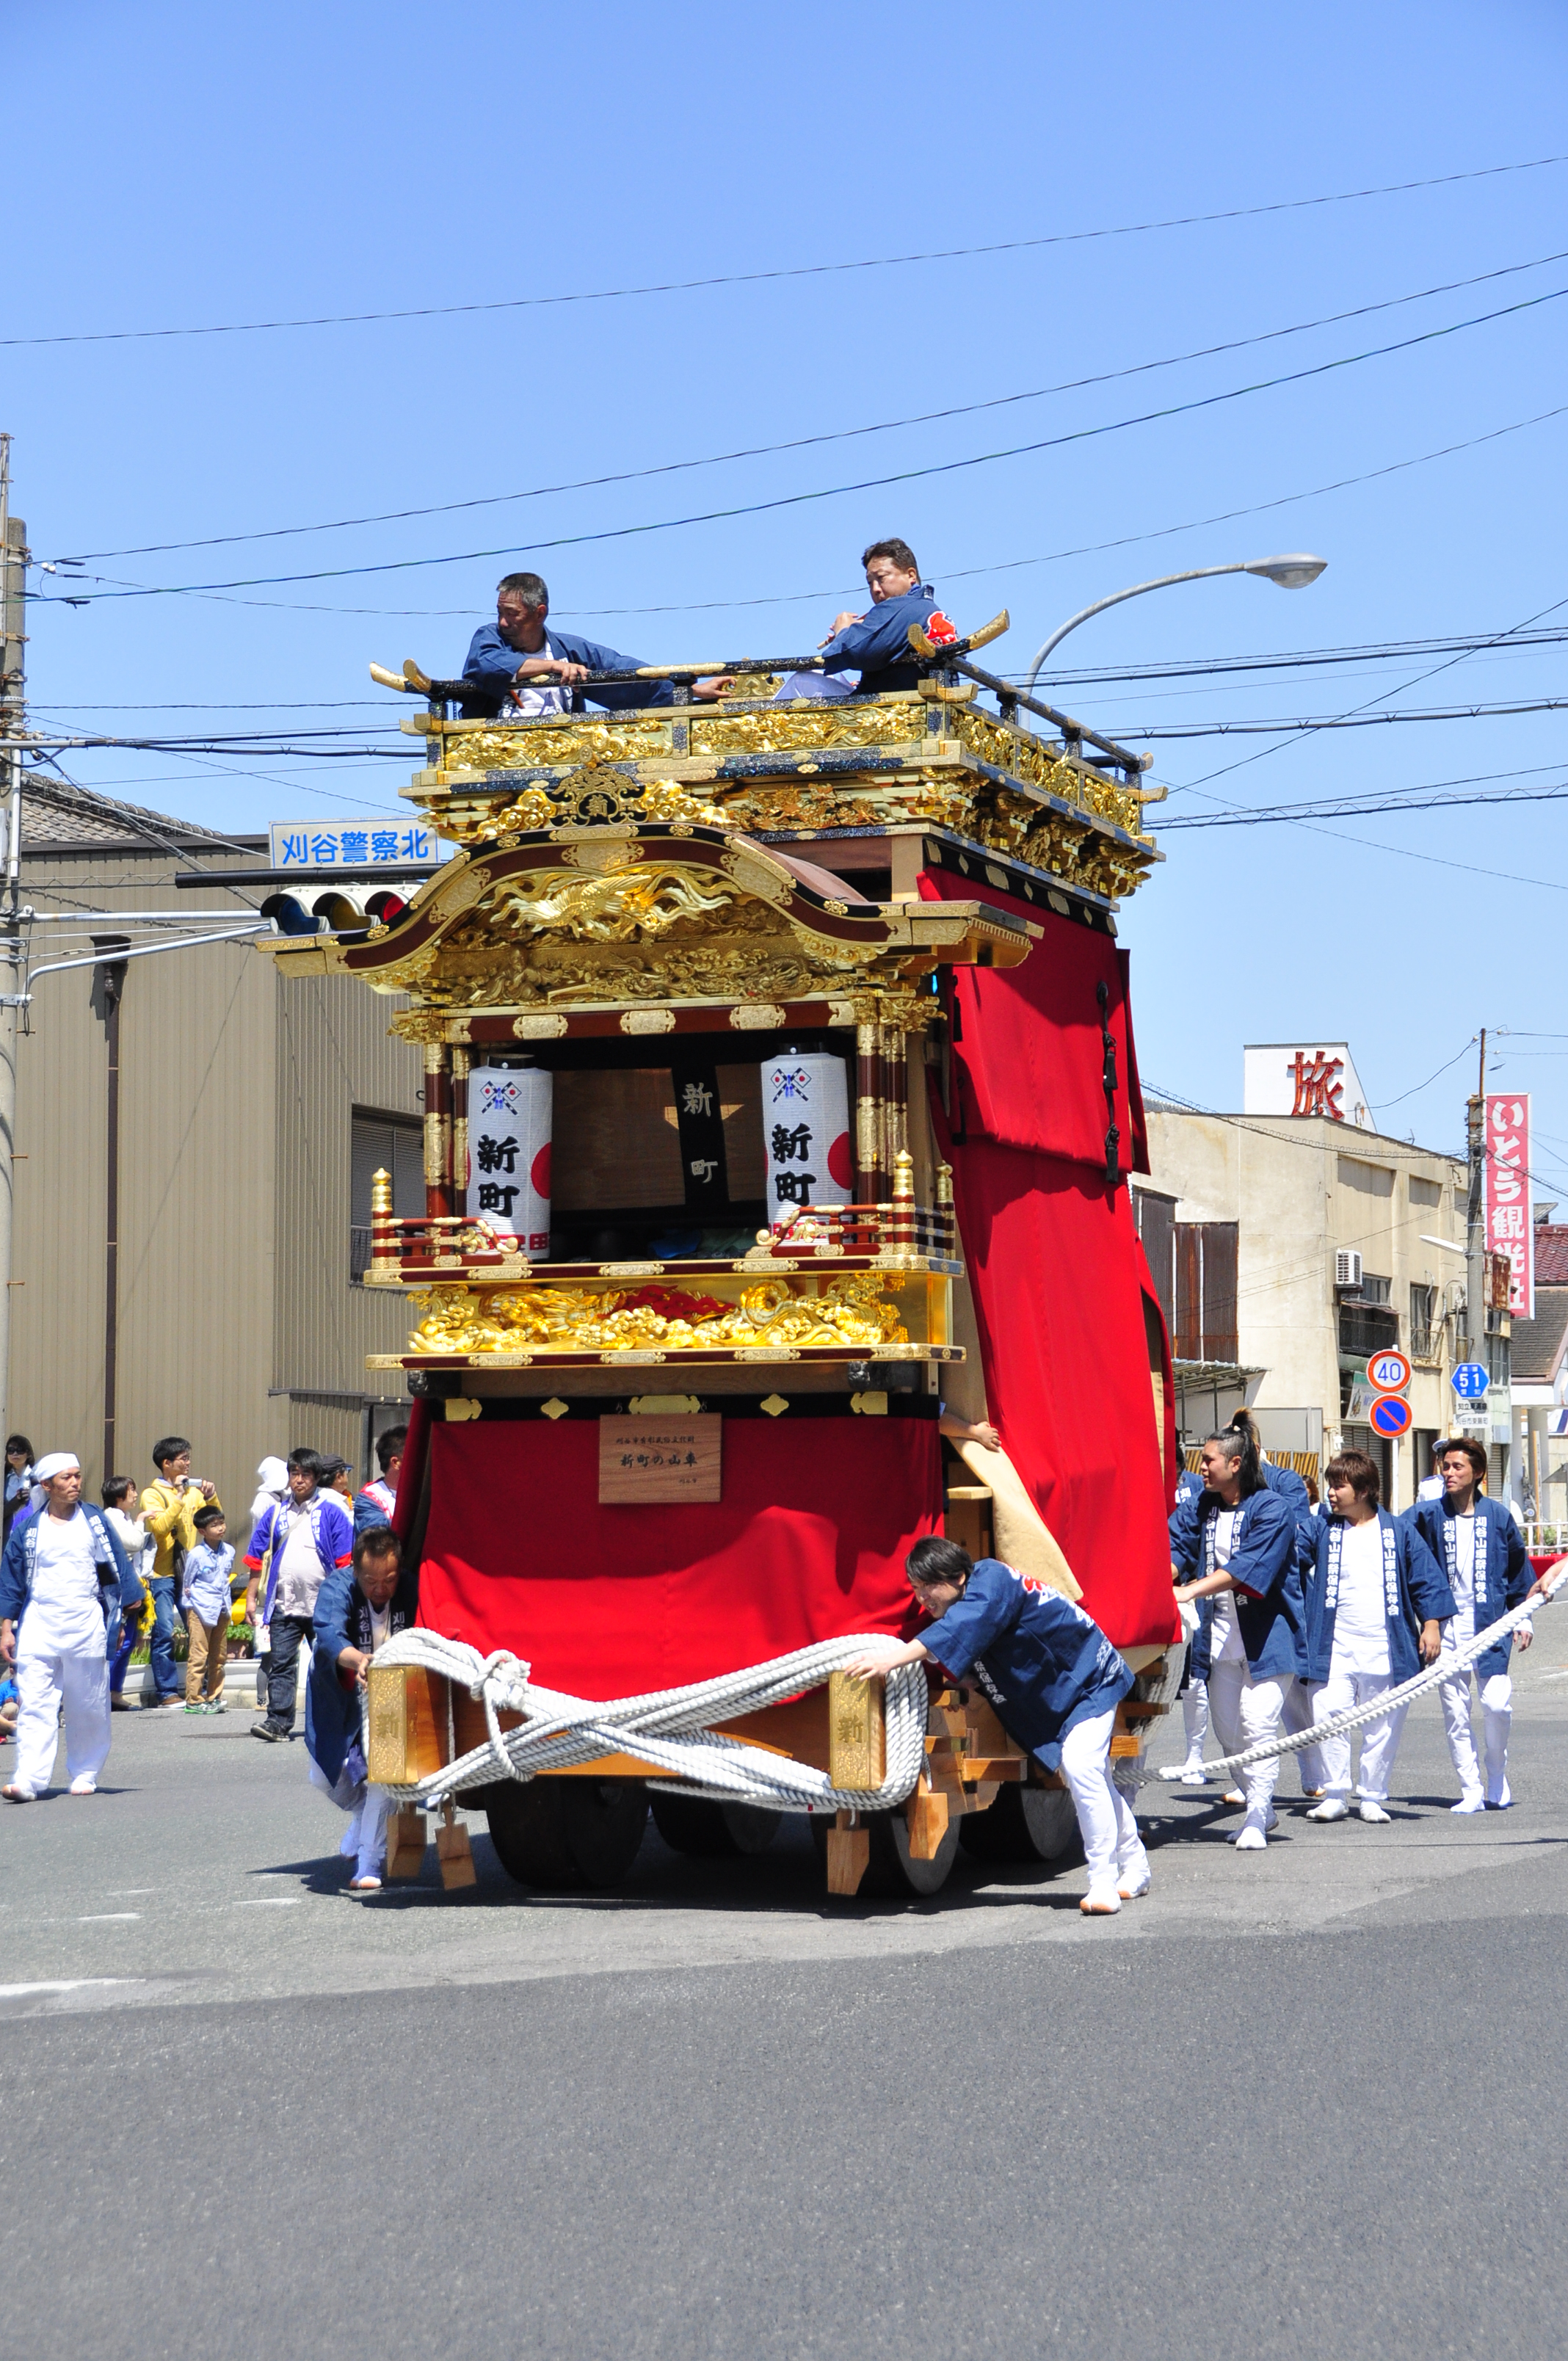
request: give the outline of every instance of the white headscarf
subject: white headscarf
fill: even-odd
[[[254,1526],[269,1508],[277,1504],[287,1491],[288,1478],[286,1463],[280,1457],[270,1455],[263,1458],[257,1470],[259,1488],[252,1504],[251,1520]]]
[[[33,1472],[35,1480],[29,1497],[29,1504],[33,1510],[40,1509],[48,1498],[48,1480],[70,1470],[80,1470],[81,1464],[77,1454],[66,1451],[46,1455],[36,1463]]]

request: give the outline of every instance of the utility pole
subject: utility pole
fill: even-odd
[[[0,895],[0,1438],[8,1431],[9,1317],[14,1233],[14,1173],[17,1032],[23,971],[19,875],[21,843],[22,735],[25,720],[25,604],[26,525],[10,512],[10,434],[0,433],[0,802],[5,826],[5,875]]]

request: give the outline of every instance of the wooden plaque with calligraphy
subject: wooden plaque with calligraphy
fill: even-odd
[[[636,1505],[683,1502],[718,1502],[721,1498],[721,1415],[714,1414],[600,1418],[599,1425],[598,1499],[601,1505]]]

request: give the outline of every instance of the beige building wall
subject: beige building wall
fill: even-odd
[[[414,1320],[405,1298],[350,1284],[350,1125],[354,1108],[420,1117],[421,1058],[386,1030],[400,1005],[338,977],[282,982],[269,958],[243,942],[161,953],[127,961],[120,1012],[120,1126],[115,1471],[149,1482],[152,1442],[171,1430],[192,1438],[197,1473],[212,1477],[231,1514],[231,1540],[243,1541],[258,1459],[301,1442],[342,1454],[363,1474],[366,1401],[400,1399],[396,1381],[366,1375],[366,1354],[398,1350]],[[107,1036],[95,970],[38,976],[19,1050],[9,1422],[40,1450],[75,1448],[93,1499],[103,1479],[106,1336]],[[24,829],[23,895],[37,910],[237,910],[236,895],[222,890],[175,892],[170,847],[28,846]],[[230,849],[202,843],[203,868],[261,866],[264,847]],[[69,928],[34,928],[34,967],[91,950],[80,938],[52,950],[42,939]],[[34,842],[51,817],[28,813]]]
[[[1462,1242],[1464,1168],[1452,1159],[1321,1118],[1210,1115],[1151,1107],[1148,1116],[1152,1187],[1178,1199],[1174,1218],[1181,1222],[1225,1221],[1238,1224],[1238,1348],[1240,1363],[1265,1370],[1254,1398],[1257,1409],[1320,1409],[1327,1453],[1342,1446],[1339,1301],[1334,1282],[1334,1253],[1342,1247],[1361,1252],[1365,1273],[1388,1279],[1402,1346],[1409,1351],[1411,1282],[1438,1287],[1440,1324],[1435,1353],[1415,1365],[1409,1393],[1413,1433],[1397,1452],[1398,1500],[1407,1506],[1426,1467],[1415,1468],[1413,1432],[1451,1426],[1453,1320],[1450,1317],[1464,1276],[1463,1257],[1423,1242],[1423,1235]]]

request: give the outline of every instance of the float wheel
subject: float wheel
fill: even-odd
[[[860,1898],[903,1900],[930,1896],[945,1883],[958,1854],[960,1822],[950,1820],[935,1859],[927,1861],[911,1858],[906,1819],[903,1808],[866,1815],[863,1824],[870,1837],[870,1859],[859,1890]],[[833,1822],[828,1814],[813,1814],[809,1824],[820,1860],[826,1862],[828,1833]]]
[[[964,1849],[974,1857],[993,1861],[1041,1861],[1063,1864],[1071,1854],[1080,1835],[1071,1795],[1064,1789],[1007,1783],[986,1811],[965,1817],[959,1824]]]
[[[773,1842],[784,1815],[765,1807],[719,1802],[715,1799],[653,1792],[650,1798],[652,1817],[662,1839],[674,1850],[693,1858],[750,1857],[762,1853]]]
[[[620,1883],[630,1870],[641,1846],[648,1815],[648,1794],[641,1781],[544,1776],[525,1783],[509,1782],[488,1792],[486,1806],[492,1842],[504,1869],[520,1883],[541,1889],[609,1888]]]

